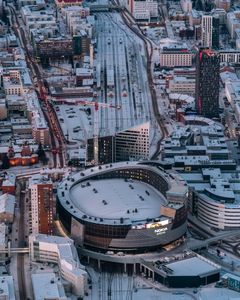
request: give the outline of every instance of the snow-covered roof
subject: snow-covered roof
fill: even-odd
[[[172,270],[173,272],[170,276],[203,276],[207,274],[212,274],[220,271],[220,267],[219,266],[204,258],[198,255],[198,256],[193,257],[178,261],[167,264],[166,266]]]
[[[92,215],[99,218],[108,218],[109,216],[114,219],[119,219],[122,217],[126,217],[134,221],[141,221],[150,218],[155,218],[159,217],[161,205],[166,202],[162,194],[151,186],[145,183],[137,181],[129,181],[127,182],[123,179],[105,179],[103,180],[88,180],[87,183],[75,185],[70,191],[70,195],[72,199],[72,202],[76,208],[78,208],[87,215]],[[138,212],[134,212],[136,208]],[[85,201],[86,198],[90,201]],[[79,201],[81,197],[82,201]],[[147,191],[149,195],[146,194]]]
[[[143,222],[147,219],[160,217],[160,206],[168,206],[168,201],[164,197],[171,199],[172,195],[176,199],[178,198],[182,205],[185,198],[187,189],[184,183],[177,174],[169,174],[156,167],[138,162],[123,162],[109,165],[105,165],[85,170],[65,179],[58,187],[58,198],[62,205],[73,215],[80,219],[92,219],[95,223],[122,224],[121,218],[125,224],[136,224],[139,222]],[[103,176],[109,172],[128,170],[130,171],[140,167],[142,170],[149,171],[156,174],[162,182],[163,188],[160,192],[152,186],[141,181],[133,182],[130,175],[126,180],[111,176],[112,179],[97,180],[92,178],[95,176]]]
[[[0,213],[7,213],[14,214],[15,198],[16,197],[10,194],[7,193],[0,196]]]

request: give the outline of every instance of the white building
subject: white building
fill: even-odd
[[[143,124],[142,124],[121,132],[117,133],[116,132],[115,138],[116,160],[117,161],[123,161],[131,159],[132,160],[149,159],[149,144],[150,128],[150,124],[151,123],[147,122]]]
[[[232,39],[235,38],[235,30],[238,28],[240,28],[240,11],[238,10],[239,11],[229,12],[227,15],[227,27],[230,35]]]
[[[130,0],[127,8],[133,16],[137,21],[146,21],[150,22],[151,18],[156,18],[158,15],[158,2],[155,0],[145,0],[141,1],[137,0]]]
[[[46,4],[45,0],[19,0],[17,1],[19,6],[20,7],[30,5],[35,5],[40,8],[42,8],[46,6]]]
[[[11,276],[0,276],[0,299],[3,300],[14,300],[16,299],[15,296],[14,288],[13,277]]]
[[[12,223],[14,218],[15,200],[15,196],[14,196],[10,194],[4,194],[0,196],[0,222],[8,223]]]
[[[214,2],[217,8],[224,9],[226,11],[228,11],[230,9],[231,5],[231,0],[215,0]]]
[[[0,250],[5,250],[7,246],[7,238],[6,240],[8,230],[7,225],[3,224],[5,223],[0,223]],[[5,254],[0,254],[0,257],[5,257]]]
[[[49,145],[50,139],[49,128],[46,122],[35,91],[33,91],[30,93],[25,94],[26,103],[27,107],[27,114],[28,118],[31,123],[32,127],[32,133],[33,137],[37,144],[41,142],[42,145]]]
[[[222,50],[220,53],[220,60],[221,64],[222,62],[231,63],[240,63],[240,50]]]
[[[226,96],[231,105],[231,106],[235,112],[235,115],[239,123],[240,121],[240,80],[236,80],[234,81],[229,81],[225,83],[225,90]]]
[[[240,205],[238,192],[240,184],[237,171],[235,170],[228,170],[224,164],[230,161],[221,160],[223,172],[220,167],[216,167],[216,163],[210,168],[202,168],[194,174],[181,173],[182,177],[186,180],[190,189],[190,195],[193,191],[195,195],[189,203],[190,211],[194,212],[193,207],[197,210],[197,218],[203,223],[210,227],[217,228],[221,230],[226,230],[239,229],[240,225]]]
[[[190,0],[181,0],[180,2],[182,10],[183,10],[183,12],[187,13],[192,11],[192,1]]]
[[[57,236],[52,236],[40,234],[36,235],[30,235],[29,240],[30,257],[32,261],[57,263],[59,267],[60,273],[63,279],[64,279],[72,284],[72,290],[74,294],[78,296],[83,297],[85,293],[88,289],[87,282],[87,273],[84,269],[84,266],[81,265],[79,261],[77,252],[73,242],[71,239]]]
[[[174,76],[173,79],[169,80],[169,89],[170,93],[180,93],[184,94],[191,95],[195,94],[195,78],[190,78],[183,76]]]
[[[54,273],[45,273],[41,272],[41,273],[32,274],[31,276],[33,289],[34,297],[35,300],[51,299],[58,300],[66,300],[68,299],[65,294],[64,288],[61,281],[61,278],[56,278],[56,277]]]
[[[49,9],[47,10],[40,10],[38,6],[34,5],[32,6],[24,6],[21,8],[21,12],[22,18],[26,26],[27,31],[30,32],[31,29],[41,29],[45,28],[52,27],[56,28],[56,19],[53,11]]]
[[[202,16],[201,27],[201,36],[202,46],[205,47],[212,47],[212,35],[213,21],[213,17],[210,15],[204,15]]]

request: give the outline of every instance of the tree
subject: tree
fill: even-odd
[[[2,162],[2,169],[9,169],[10,165],[8,156],[7,155],[6,153],[3,157]]]
[[[47,162],[47,158],[41,142],[40,141],[37,152],[40,162],[41,160],[44,164],[45,163]]]
[[[203,5],[202,0],[196,0],[195,3],[195,9],[201,11],[205,10],[204,9]]]

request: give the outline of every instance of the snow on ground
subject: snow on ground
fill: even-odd
[[[201,300],[230,300],[236,299],[234,300],[240,299],[240,294],[237,292],[224,288],[204,288],[199,292],[198,297],[198,299]]]
[[[90,275],[92,279],[92,289],[90,292],[89,296],[83,299],[90,300],[101,300],[110,299],[108,295],[111,295],[111,299],[120,300],[130,299],[135,300],[157,300],[161,299],[174,300],[189,300],[194,298],[188,295],[184,292],[177,292],[173,290],[166,290],[160,291],[156,289],[150,285],[140,277],[127,276],[126,274],[112,274],[103,272],[99,273],[95,272],[92,268],[87,268]]]
[[[103,300],[108,299],[109,295],[111,295],[111,299],[120,300],[126,299],[139,300],[158,300],[162,299],[167,300],[219,300],[240,299],[239,293],[225,288],[216,288],[212,286],[189,289],[190,288],[182,289],[169,289],[156,282],[137,276],[130,276],[123,274],[116,273],[112,274],[104,272],[99,273],[91,268],[87,267],[88,273],[90,274],[92,281],[92,288],[88,296],[83,299],[88,300]]]

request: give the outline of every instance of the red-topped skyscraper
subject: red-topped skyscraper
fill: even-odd
[[[219,87],[220,65],[220,58],[219,53],[213,50],[207,49],[200,49],[197,55],[196,60],[196,108],[199,115],[210,118],[214,118],[219,116]]]

